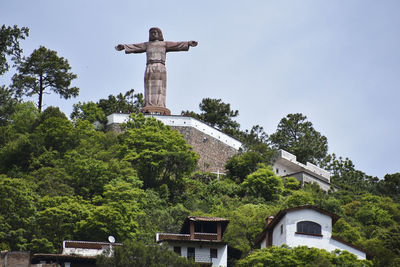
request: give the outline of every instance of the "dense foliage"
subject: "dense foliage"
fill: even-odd
[[[339,251],[330,253],[324,250],[313,248],[308,248],[304,246],[292,248],[284,247],[272,247],[265,249],[256,251],[238,263],[237,266],[242,267],[264,266],[285,267],[307,266],[311,266],[315,267],[319,266],[330,267],[336,266],[357,267],[364,267],[371,266],[370,261],[361,260],[357,260],[356,256],[346,251]]]
[[[20,47],[19,41],[25,39],[29,34],[29,29],[26,27],[19,28],[17,25],[11,26],[2,25],[0,29],[0,75],[4,74],[4,73],[10,69],[10,64],[7,60],[7,57],[11,57],[11,60],[16,64],[20,59],[23,51]]]
[[[178,232],[184,219],[189,215],[225,217],[230,221],[222,240],[240,251],[243,259],[238,262],[238,266],[262,266],[267,263],[285,266],[360,266],[360,262],[348,253],[331,254],[325,251],[303,248],[272,248],[265,250],[256,250],[255,239],[264,227],[265,219],[282,209],[311,203],[341,216],[333,228],[334,234],[371,252],[373,266],[397,266],[400,262],[400,206],[399,199],[400,173],[389,174],[380,180],[357,170],[351,160],[338,158],[333,154],[326,157],[325,146],[327,142],[301,114],[287,117],[285,121],[291,124],[295,116],[303,134],[311,131],[322,153],[316,155],[304,137],[300,142],[306,148],[302,153],[304,159],[313,160],[333,172],[332,181],[340,187],[325,194],[315,183],[301,188],[295,178],[276,176],[269,166],[275,154],[263,129],[258,125],[249,130],[241,131],[231,121],[237,114],[228,108],[224,114],[227,129],[233,130],[244,143],[246,148],[228,162],[226,175],[217,180],[215,174],[195,172],[197,156],[178,133],[158,121],[133,113],[122,134],[94,128],[93,121],[104,119],[112,110],[129,108],[136,112],[140,107],[141,95],[134,95],[133,91],[95,103],[76,104],[72,122],[56,107],[49,107],[40,113],[34,103],[15,100],[11,90],[2,86],[0,98],[12,101],[13,105],[0,104],[0,250],[27,250],[44,253],[56,253],[63,239],[105,241],[109,235],[115,236],[118,242],[125,242],[126,246],[116,251],[115,258],[103,258],[100,263],[107,265],[111,260],[116,267],[145,262],[148,267],[159,262],[148,262],[150,256],[157,255],[170,259],[172,266],[192,266],[190,262],[178,258],[164,249],[154,246],[156,232]],[[302,146],[292,140],[295,136],[278,139],[293,146],[285,147],[289,152]],[[130,257],[137,252],[141,254],[140,258]],[[210,101],[218,106],[222,101]],[[283,123],[277,131],[285,130]]]
[[[144,266],[149,267],[193,267],[200,266],[192,260],[179,256],[170,250],[165,246],[155,245],[157,244],[147,245],[141,242],[136,242],[126,241],[122,247],[116,247],[112,256],[108,257],[104,255],[99,256],[96,262],[96,265],[102,267],[107,267],[111,266],[116,267],[124,267],[128,266],[133,267],[140,267]]]
[[[327,138],[313,128],[312,123],[306,120],[308,118],[299,112],[295,114],[289,114],[279,122],[276,132],[269,137],[272,145],[278,149],[283,149],[295,155],[296,155],[298,161],[303,163],[310,162],[316,164],[320,163],[326,156],[328,149]]]

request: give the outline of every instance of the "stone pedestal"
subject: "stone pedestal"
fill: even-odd
[[[140,110],[141,112],[145,114],[162,115],[169,115],[171,114],[170,110],[164,107],[146,106]]]

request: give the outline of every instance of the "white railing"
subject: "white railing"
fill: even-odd
[[[193,253],[188,253],[187,256],[187,258],[192,258],[196,261],[194,262],[207,263],[211,263],[212,261],[212,259],[209,254]]]
[[[217,129],[208,125],[207,124],[196,119],[190,117],[180,116],[173,116],[151,115],[145,115],[147,116],[151,116],[162,122],[166,125],[170,126],[185,127],[192,127],[206,134],[215,138],[216,139],[237,150],[242,147],[242,143]],[[107,125],[114,124],[120,124],[125,123],[129,121],[129,114],[124,114],[114,113],[106,117],[108,121]]]
[[[287,159],[287,160],[295,162],[297,161],[296,156],[282,149],[280,149],[279,152],[278,151],[280,157],[283,158]]]
[[[330,180],[330,172],[327,171],[309,162],[306,163],[306,165],[299,162],[297,160],[296,156],[282,149],[281,149],[277,152],[279,153],[279,157],[291,162],[293,164],[294,164],[311,172],[318,175],[329,182]]]

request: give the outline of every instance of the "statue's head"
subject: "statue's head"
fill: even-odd
[[[164,41],[163,35],[161,29],[157,28],[158,27],[154,27],[149,30],[149,41],[156,41],[156,40],[160,41]]]

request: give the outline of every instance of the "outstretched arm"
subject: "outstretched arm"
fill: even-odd
[[[146,43],[140,43],[138,44],[119,44],[116,46],[115,47],[116,50],[119,51],[125,50],[125,53],[141,53],[146,52]]]
[[[185,42],[165,42],[166,44],[166,50],[167,52],[180,51],[188,51],[190,46],[194,47],[197,46],[198,42],[194,41],[189,41]]]

